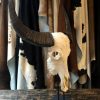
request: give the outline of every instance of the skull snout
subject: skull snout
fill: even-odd
[[[71,86],[70,82],[70,78],[65,76],[62,78],[61,79],[61,84],[60,82],[61,86],[61,90],[64,92],[66,92]]]

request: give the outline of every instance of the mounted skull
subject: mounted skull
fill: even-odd
[[[48,53],[47,66],[48,70],[51,75],[55,75],[58,74],[61,80],[61,90],[65,92],[66,91],[67,91],[70,85],[69,82],[70,77],[69,74],[67,60],[68,62],[68,57],[70,53],[71,49],[70,51],[70,41],[68,37],[62,33],[60,32],[56,32],[51,34],[53,35],[55,41],[54,43],[55,45],[51,47],[48,48]]]
[[[68,70],[68,65],[67,63],[68,57],[70,53],[70,41],[68,37],[62,33],[60,32],[51,33],[49,32],[37,32],[33,30],[32,30],[23,24],[23,23],[18,17],[16,13],[14,8],[14,4],[13,0],[9,0],[9,15],[10,13],[11,22],[15,30],[20,37],[24,40],[31,44],[43,47],[49,47],[47,48],[48,50],[48,56],[47,63],[48,69],[50,74],[54,75],[58,74],[61,80],[61,90],[63,91],[67,91],[69,86],[69,78],[70,78]]]

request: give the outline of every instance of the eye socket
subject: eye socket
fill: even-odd
[[[56,57],[58,54],[57,50],[56,52],[55,50],[52,54],[53,57]]]

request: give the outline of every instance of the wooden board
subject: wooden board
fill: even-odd
[[[33,90],[23,91],[25,90],[17,91],[1,90],[0,93],[0,100],[100,100],[100,90],[96,90],[96,89],[89,90],[85,89],[86,90],[71,90],[64,94],[61,92],[60,91],[60,95],[58,98],[58,94],[57,90]]]

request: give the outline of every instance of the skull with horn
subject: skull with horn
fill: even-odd
[[[64,33],[60,32],[51,33],[49,32],[39,32],[32,30],[23,24],[23,23],[18,17],[15,11],[14,4],[13,0],[9,0],[9,12],[11,20],[11,22],[15,30],[20,37],[24,40],[31,44],[43,47],[49,47],[47,48],[48,50],[48,55],[47,64],[48,70],[51,75],[55,75],[58,74],[61,80],[61,90],[63,91],[67,91],[69,87],[69,80],[70,76],[69,76],[67,60],[71,50],[70,49],[70,41],[68,37]]]

